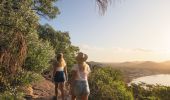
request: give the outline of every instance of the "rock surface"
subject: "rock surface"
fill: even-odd
[[[32,91],[25,96],[26,100],[54,100],[55,94],[55,87],[54,83],[50,80],[44,78],[44,79],[41,80],[34,83],[30,86],[27,88]],[[67,89],[68,85],[65,90],[65,97],[66,99],[64,100],[71,100],[70,97],[69,93],[69,89],[68,87]],[[60,96],[61,94],[59,90],[59,95],[58,100],[61,100],[61,96]],[[33,89],[30,89],[31,88]]]
[[[55,89],[54,91],[55,87],[54,83],[51,82],[51,81],[44,79],[42,80],[37,82],[33,84],[32,83],[33,92],[33,96],[39,97],[43,97],[54,96],[55,94]]]

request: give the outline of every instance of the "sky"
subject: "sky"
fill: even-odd
[[[51,25],[55,30],[67,31],[70,33],[71,39],[72,44],[80,47],[80,51],[81,51],[89,55],[89,61],[106,62],[113,62],[136,61],[156,61],[158,62],[170,60],[170,0],[115,0],[108,8],[105,15],[101,16],[98,11],[98,8],[94,0],[59,0],[56,4],[60,10],[61,14],[56,17],[55,19],[51,20],[44,19],[40,19],[40,23],[43,24],[47,23]]]

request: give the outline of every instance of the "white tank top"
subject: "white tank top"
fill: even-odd
[[[64,71],[64,67],[56,67],[56,71]]]
[[[72,68],[72,70],[76,71],[78,75],[77,76],[75,80],[87,80],[87,77],[88,75],[91,71],[89,65],[87,65],[87,71],[85,72],[81,72],[79,69],[78,64],[75,64]]]

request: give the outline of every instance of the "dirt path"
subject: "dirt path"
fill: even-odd
[[[43,97],[32,99],[30,100],[55,100],[55,97],[54,96],[50,96],[48,97]],[[66,96],[65,99],[66,100],[71,100],[70,96]],[[56,100],[62,100],[61,97],[57,97],[59,98]]]
[[[44,79],[40,81],[33,84],[32,85],[32,94],[33,92],[32,96],[28,96],[27,95],[26,100],[56,100],[54,99],[55,93],[55,89],[54,91],[55,87],[54,83],[53,83],[49,80]],[[64,100],[71,100],[70,97],[69,92],[69,88],[66,88],[65,91],[65,97],[66,99]],[[61,100],[61,96],[58,97],[58,100]],[[61,94],[59,90],[59,96],[60,94]]]

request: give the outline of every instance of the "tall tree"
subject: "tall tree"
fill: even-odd
[[[13,86],[19,83],[19,80],[21,83],[21,81],[19,77],[24,75],[25,73],[26,72],[22,73],[22,71],[24,68],[24,62],[27,56],[29,45],[28,41],[27,36],[33,34],[37,34],[37,26],[39,25],[38,21],[39,17],[37,14],[44,16],[47,18],[54,18],[59,12],[58,8],[54,5],[55,0],[0,0],[0,84],[1,92],[7,90],[7,89],[11,89],[10,86]],[[45,48],[41,48],[42,45],[37,45],[38,50],[43,50],[41,51],[46,52]]]
[[[54,4],[57,0],[0,0],[0,46],[0,67],[4,69],[4,70],[8,70],[8,73],[13,74],[17,71],[19,67],[21,67],[26,56],[27,48],[27,44],[25,38],[26,35],[29,34],[34,33],[37,29],[38,22],[38,18],[37,14],[44,16],[48,18],[55,18],[56,15],[59,14],[59,10],[58,9]]]
[[[38,19],[34,12],[31,11],[29,7],[30,3],[30,2],[25,1],[17,2],[17,0],[1,0],[0,13],[0,38],[1,42],[0,47],[1,52],[0,53],[0,67],[8,72],[6,73],[9,74],[15,74],[19,67],[21,67],[26,56],[27,47],[26,44],[25,35],[30,34],[34,31],[38,23]]]

